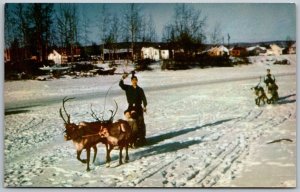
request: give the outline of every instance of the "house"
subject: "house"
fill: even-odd
[[[237,46],[233,47],[230,51],[230,55],[234,57],[244,57],[248,55],[247,49],[243,47],[240,47]]]
[[[271,44],[269,47],[271,48],[267,49],[266,55],[276,55],[274,56],[282,55],[283,53],[283,51],[284,49],[275,44]]]
[[[157,49],[153,47],[144,47],[141,49],[141,53],[142,59],[146,59],[147,58],[157,61],[160,59],[159,49]]]
[[[296,54],[296,43],[295,43],[291,45],[288,49],[288,54]]]
[[[104,49],[103,51],[104,55],[104,59],[106,60],[119,59],[126,59],[131,57],[132,53],[132,49],[125,48],[122,48],[118,49]]]
[[[253,56],[261,55],[266,53],[267,51],[268,50],[264,47],[262,47],[258,45],[252,47],[248,47],[247,49],[248,55]]]
[[[170,57],[170,55],[169,50],[160,50],[161,59],[165,60],[163,59],[169,59]]]
[[[213,47],[207,51],[208,55],[213,56],[218,56],[229,55],[229,50],[224,46],[222,45],[218,47]]]
[[[48,60],[53,60],[55,64],[59,64],[58,65],[62,64],[62,55],[57,52],[58,51],[53,50],[52,53],[51,52],[48,56]]]

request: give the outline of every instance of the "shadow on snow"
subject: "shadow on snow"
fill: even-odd
[[[156,146],[151,146],[153,145],[166,140],[169,139],[195,131],[206,127],[219,125],[226,122],[233,120],[237,118],[229,118],[231,119],[226,119],[214,122],[215,123],[209,123],[201,126],[197,126],[193,128],[188,128],[181,130],[178,131],[165,133],[160,135],[154,136],[147,138],[147,144],[146,148],[136,152],[131,153],[131,155],[129,154],[131,160],[140,158],[141,157],[146,157],[154,155],[156,155],[169,152],[173,152],[177,151],[181,149],[187,148],[193,145],[202,143],[203,136],[202,139],[185,141],[181,142],[177,141],[168,143],[166,143]],[[118,154],[113,154],[111,158],[112,161],[116,160],[120,157],[119,156]],[[124,149],[123,152],[124,154]],[[129,150],[132,151],[134,150]],[[134,157],[136,158],[131,158]]]
[[[292,103],[296,102],[296,99],[289,100],[285,100],[285,99],[289,99],[288,98],[296,96],[296,94],[293,94],[289,95],[282,97],[279,98],[277,104],[285,104]]]
[[[230,119],[226,119],[214,122],[215,123],[209,123],[201,126],[197,126],[193,128],[187,128],[182,130],[171,132],[165,133],[160,135],[154,136],[147,138],[147,145],[153,145],[165,140],[168,139],[182,135],[200,129],[211,126],[215,126],[226,122],[234,120],[236,118],[232,118]]]

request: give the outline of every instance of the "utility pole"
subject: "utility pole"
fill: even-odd
[[[228,47],[229,49],[230,37],[229,32],[227,35],[228,41]]]

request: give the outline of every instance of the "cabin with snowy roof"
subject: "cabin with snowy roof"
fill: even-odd
[[[207,50],[208,55],[213,56],[220,56],[229,55],[229,51],[225,46],[221,45],[222,46],[212,47],[211,49]]]
[[[278,56],[283,54],[283,52],[284,48],[282,48],[275,44],[271,44],[267,50],[266,55],[273,55]]]
[[[252,47],[248,47],[247,49],[248,55],[251,56],[256,56],[260,55],[265,54],[267,50],[266,47],[262,47],[258,45]]]
[[[234,57],[244,57],[248,56],[248,53],[246,48],[242,47],[234,46],[236,47],[233,47],[230,51],[230,55]]]

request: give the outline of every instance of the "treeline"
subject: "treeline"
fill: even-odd
[[[99,55],[105,46],[106,49],[117,49],[116,44],[122,42],[129,42],[129,49],[133,49],[131,59],[137,59],[135,53],[135,43],[140,42],[159,42],[158,37],[152,15],[145,15],[140,5],[135,3],[127,4],[121,14],[112,14],[107,8],[107,4],[101,4],[97,17],[92,20],[85,16],[85,12],[90,10],[79,11],[80,4],[60,4],[38,3],[10,3],[5,5],[5,47],[11,61],[20,61],[35,56],[37,61],[42,62],[47,60],[47,57],[52,48],[58,48],[63,50],[63,54],[72,56],[80,50],[80,54],[89,54],[85,48],[88,45],[103,45],[99,51]],[[201,11],[194,9],[191,5],[185,4],[177,4],[174,10],[174,15],[170,21],[165,25],[163,30],[162,41],[168,44],[170,49],[182,49],[186,55],[191,56],[199,50],[203,48],[203,44],[206,39],[204,28],[206,24],[206,17],[202,15]],[[96,29],[98,33],[99,42],[92,42],[90,38],[91,28]]]

